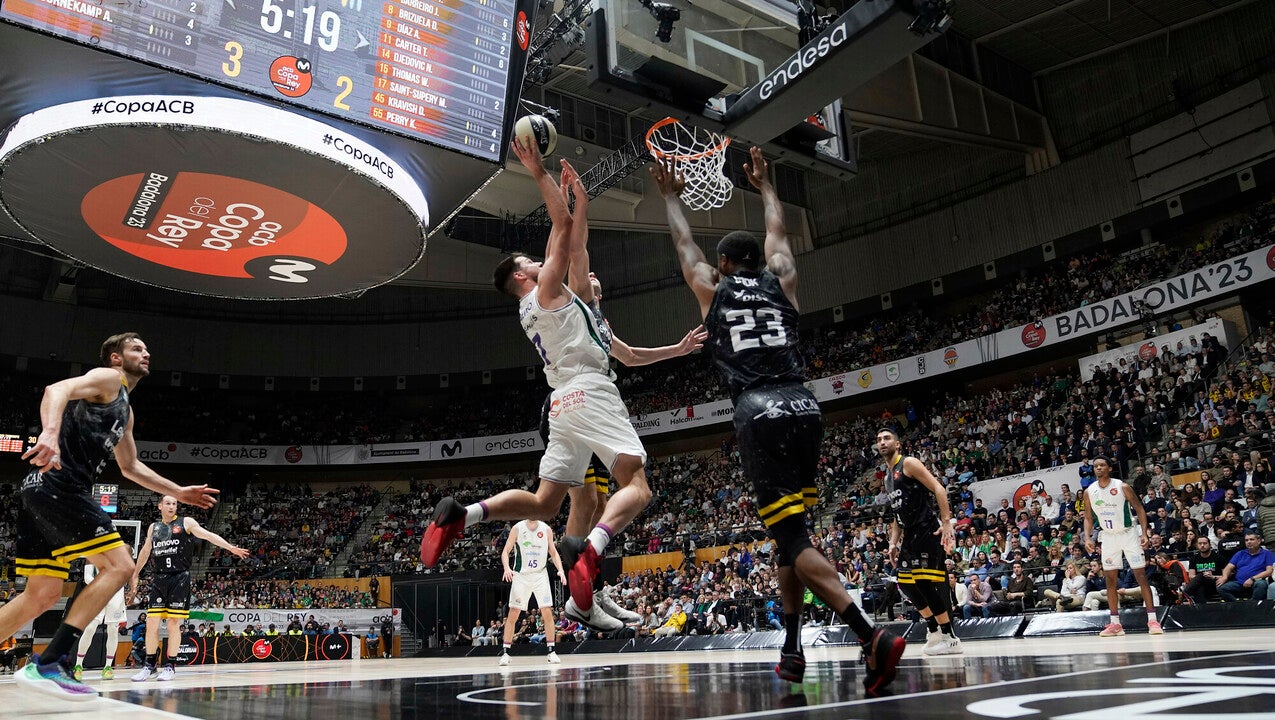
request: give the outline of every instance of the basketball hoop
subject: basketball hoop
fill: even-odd
[[[671,116],[656,123],[646,134],[646,145],[657,161],[673,160],[685,181],[685,187],[680,197],[692,210],[705,210],[722,207],[732,197],[733,185],[724,173],[726,150],[732,140],[714,132],[683,124]]]

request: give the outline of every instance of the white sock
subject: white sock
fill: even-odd
[[[475,503],[466,507],[465,529],[480,522],[484,519],[484,508],[482,503]]]
[[[1119,614],[1113,613],[1110,616],[1110,623],[1115,624],[1120,624]]]
[[[599,525],[590,532],[587,539],[599,556],[603,555],[605,550],[611,539],[611,533],[606,530],[603,525]]]

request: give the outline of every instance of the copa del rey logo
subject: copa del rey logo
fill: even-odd
[[[1042,321],[1037,321],[1024,326],[1021,337],[1024,346],[1033,349],[1040,347],[1047,340],[1047,329]]]
[[[830,384],[835,394],[839,395],[844,392],[844,384],[845,374],[841,375],[837,375],[830,378]]]

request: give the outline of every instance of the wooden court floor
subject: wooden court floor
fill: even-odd
[[[1121,638],[1073,637],[969,641],[964,656],[926,658],[915,645],[907,649],[890,696],[867,700],[862,689],[862,666],[857,648],[825,646],[807,649],[808,671],[801,686],[781,681],[773,674],[776,650],[738,650],[590,655],[562,653],[562,664],[549,666],[541,655],[515,657],[510,667],[498,667],[494,658],[405,659],[183,667],[174,682],[133,684],[123,671],[111,682],[93,682],[105,695],[91,704],[62,703],[19,690],[10,676],[0,677],[0,717],[191,718],[202,720],[260,720],[281,718],[522,720],[547,719],[721,720],[737,718],[851,719],[856,718],[1060,718],[1068,720],[1117,720],[1211,718],[1222,720],[1275,720],[1275,630],[1172,631],[1162,636],[1130,635]]]

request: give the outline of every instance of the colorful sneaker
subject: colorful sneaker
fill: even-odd
[[[1152,635],[1160,635],[1165,634],[1160,622],[1156,620],[1149,620],[1147,624],[1148,628],[1148,633]]]
[[[603,590],[599,590],[594,593],[594,602],[602,608],[604,612],[626,624],[637,623],[641,622],[641,616],[620,606]]]
[[[599,571],[599,556],[591,544],[585,537],[564,537],[559,546],[559,553],[568,576],[567,582],[571,597],[581,611],[589,612],[594,604],[593,582]]]
[[[594,630],[601,632],[613,632],[624,627],[623,623],[618,619],[604,612],[598,605],[594,604],[587,612],[581,611],[573,598],[568,598],[564,607],[564,613],[568,618],[576,621]]]
[[[83,666],[78,664],[73,667],[72,675],[77,682],[82,682],[83,678]]]
[[[1119,623],[1109,623],[1099,634],[1100,637],[1110,637],[1121,636],[1125,634],[1122,625]]]
[[[555,651],[550,651],[547,656],[547,662],[550,664],[560,664],[561,662],[560,658]]]
[[[954,655],[963,654],[964,650],[960,639],[954,636],[948,636],[940,633],[940,640],[931,646],[927,645],[923,650],[923,654],[932,656],[943,655]]]
[[[864,659],[867,667],[864,680],[865,694],[872,698],[878,697],[893,681],[897,673],[897,665],[906,648],[906,640],[884,629],[877,629],[870,644],[863,646]]]
[[[507,652],[503,652],[499,659],[499,666],[505,666],[509,665],[511,661],[511,657]]]
[[[16,682],[38,692],[65,700],[76,702],[87,702],[95,699],[99,696],[96,690],[79,682],[59,662],[41,664],[38,655],[32,655],[29,662],[15,675]]]
[[[114,676],[113,667],[109,665],[102,667],[100,679],[106,681],[113,680]]]
[[[463,536],[466,513],[465,507],[449,496],[442,499],[437,506],[434,516],[422,539],[420,547],[420,557],[426,567],[431,568],[435,566],[444,552],[458,539]]]
[[[781,657],[779,662],[774,669],[778,677],[784,680],[795,683],[801,683],[803,680],[806,663],[803,653],[799,651],[795,653],[781,653]]]
[[[131,682],[143,682],[148,680],[155,674],[156,670],[151,667],[143,666],[140,671],[135,674],[131,677]]]
[[[170,681],[175,679],[175,669],[173,666],[165,665],[156,678],[157,681]]]

